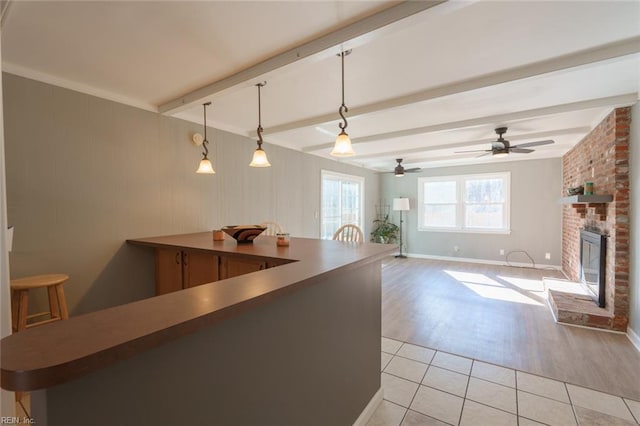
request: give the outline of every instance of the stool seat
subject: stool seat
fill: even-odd
[[[45,274],[10,280],[12,313],[12,326],[14,333],[30,327],[68,318],[68,310],[64,292],[63,285],[70,277],[65,274]],[[49,311],[28,315],[28,297],[30,289],[46,288],[48,293],[49,303]],[[40,317],[45,315],[49,316],[49,319],[41,320],[27,324],[27,320],[31,318]]]
[[[47,274],[43,275],[31,276],[15,279],[10,281],[11,290],[28,290],[37,288],[46,287],[53,285],[62,284],[68,280],[69,276],[65,274]]]

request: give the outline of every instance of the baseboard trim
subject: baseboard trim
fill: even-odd
[[[494,260],[471,258],[454,257],[446,256],[431,255],[412,253],[405,253],[407,257],[416,258],[461,262],[504,266],[525,267],[537,269],[561,270],[561,266],[557,265],[536,264],[535,268],[528,263],[514,262],[496,261]]]
[[[370,420],[378,406],[383,399],[383,390],[381,386],[371,399],[356,421],[354,422],[353,426],[365,426],[369,420]]]
[[[639,352],[640,352],[640,337],[634,330],[629,327],[627,327],[627,334],[626,332],[627,337]]]

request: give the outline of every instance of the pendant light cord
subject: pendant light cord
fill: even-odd
[[[263,129],[261,125],[261,92],[260,88],[267,84],[265,80],[265,82],[256,84],[258,88],[258,114],[259,122],[257,130],[258,140],[258,149],[261,149],[261,146],[263,142],[262,135]]]
[[[204,114],[204,137],[203,144],[202,144],[204,148],[204,159],[208,159],[208,153],[209,151],[207,145],[209,143],[207,139],[207,135],[206,114],[206,107],[212,104],[210,103],[212,102],[207,102],[203,104]]]
[[[344,131],[348,125],[348,123],[344,113],[348,112],[348,108],[345,104],[344,83],[344,56],[351,52],[349,51],[346,52],[342,51],[340,55],[342,64],[342,103],[339,109],[339,114],[344,122],[345,123],[339,123],[339,127],[344,133]]]

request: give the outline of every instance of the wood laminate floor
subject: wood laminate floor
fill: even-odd
[[[429,260],[412,258],[404,259],[390,258],[382,264],[382,333],[384,337],[461,355],[633,399],[640,400],[640,354],[624,334],[620,334],[562,325],[555,323],[546,302],[546,295],[542,282],[543,277],[564,278],[559,271]]]

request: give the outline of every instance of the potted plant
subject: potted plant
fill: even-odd
[[[389,221],[389,216],[385,214],[384,219],[378,219],[374,220],[374,224],[375,228],[371,233],[371,241],[377,243],[381,243],[386,244],[393,243],[397,240],[398,236],[399,228],[398,226]]]

